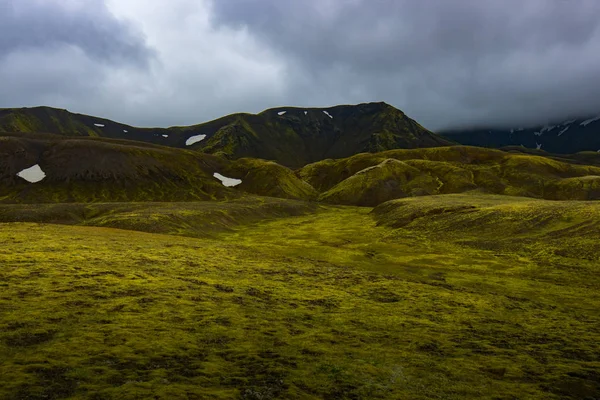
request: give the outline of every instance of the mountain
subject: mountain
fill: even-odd
[[[0,132],[41,132],[72,136],[100,137],[141,141],[173,147],[193,149],[202,152],[220,155],[230,159],[247,157],[271,160],[288,167],[297,167],[327,158],[341,158],[364,152],[374,152],[400,148],[436,147],[453,143],[427,130],[399,110],[385,103],[369,103],[356,105],[344,105],[326,108],[307,108],[281,107],[267,110],[255,115],[242,113],[229,115],[206,123],[184,127],[158,128],[139,128],[96,117],[45,107],[10,109],[0,109]]]
[[[600,115],[567,120],[554,123],[527,128],[517,127],[509,129],[490,128],[459,129],[455,130],[439,131],[440,135],[448,139],[464,145],[499,148],[505,146],[522,146],[527,148],[544,150],[553,153],[575,153],[583,151],[600,151]]]

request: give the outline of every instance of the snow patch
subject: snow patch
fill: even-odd
[[[580,125],[585,127],[586,126],[589,124],[598,120],[600,120],[600,116],[597,116],[597,117],[586,120],[580,123]]]
[[[206,135],[204,134],[199,134],[201,135],[197,135],[189,137],[186,141],[186,145],[189,146],[193,144],[201,141],[206,138]]]
[[[236,186],[242,183],[242,180],[233,178],[229,178],[215,172],[213,176],[221,181],[223,185],[227,187],[231,187]]]
[[[541,133],[543,133],[547,131],[548,132],[549,132],[555,128],[556,126],[551,125],[547,125],[542,128]]]
[[[576,120],[574,119],[572,120],[565,121],[560,125],[564,125],[563,126],[571,124],[575,122]]]
[[[128,131],[124,129],[123,131],[124,133],[128,133]]]
[[[558,136],[560,136],[567,131],[570,127],[571,126],[567,126],[567,127],[561,130],[558,134]]]
[[[287,111],[281,111],[277,113],[280,117],[281,116],[285,114],[286,114]]]
[[[22,178],[31,183],[36,183],[44,179],[47,176],[38,164],[32,166],[17,173],[17,177],[18,176]]]
[[[326,111],[324,110],[323,109],[323,113],[328,116],[328,117],[333,119],[333,116]]]
[[[103,124],[97,123],[95,123],[93,124],[97,127],[105,127],[105,125]]]
[[[516,130],[512,129],[510,131],[511,134],[515,132],[514,131]]]
[[[537,150],[541,150],[542,146],[543,145],[536,142],[536,148]]]
[[[308,113],[309,112],[305,110],[304,113],[304,115],[307,115]]]
[[[170,136],[166,134],[161,135],[165,138],[168,138]]]

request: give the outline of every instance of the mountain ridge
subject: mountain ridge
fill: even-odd
[[[106,119],[48,107],[0,109],[0,132],[43,132],[71,136],[85,136],[142,141],[171,147],[188,148],[233,159],[248,157],[271,160],[290,167],[297,167],[326,158],[341,158],[364,152],[374,152],[399,148],[434,147],[453,143],[424,128],[401,111],[385,102],[342,105],[321,108],[283,107],[270,108],[257,114],[237,113],[199,124],[164,128],[140,128]]]
[[[498,127],[478,127],[458,129],[452,129],[437,131],[441,136],[464,145],[497,148],[508,146],[520,146],[531,149],[537,149],[560,154],[570,154],[585,151],[600,151],[600,113],[593,115],[581,116],[559,121],[527,127],[504,128]]]

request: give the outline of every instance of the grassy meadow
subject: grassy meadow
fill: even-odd
[[[375,208],[325,205],[288,200],[250,197],[227,202],[11,205],[0,205],[0,399],[478,399],[600,399],[600,203],[463,194],[409,198],[385,203]]]

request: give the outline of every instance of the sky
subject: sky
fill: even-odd
[[[322,107],[384,100],[431,130],[479,126],[512,127],[540,124],[600,113],[600,0],[0,0],[0,107],[50,106],[107,118],[137,126],[191,125],[236,112],[256,112],[278,106]]]

